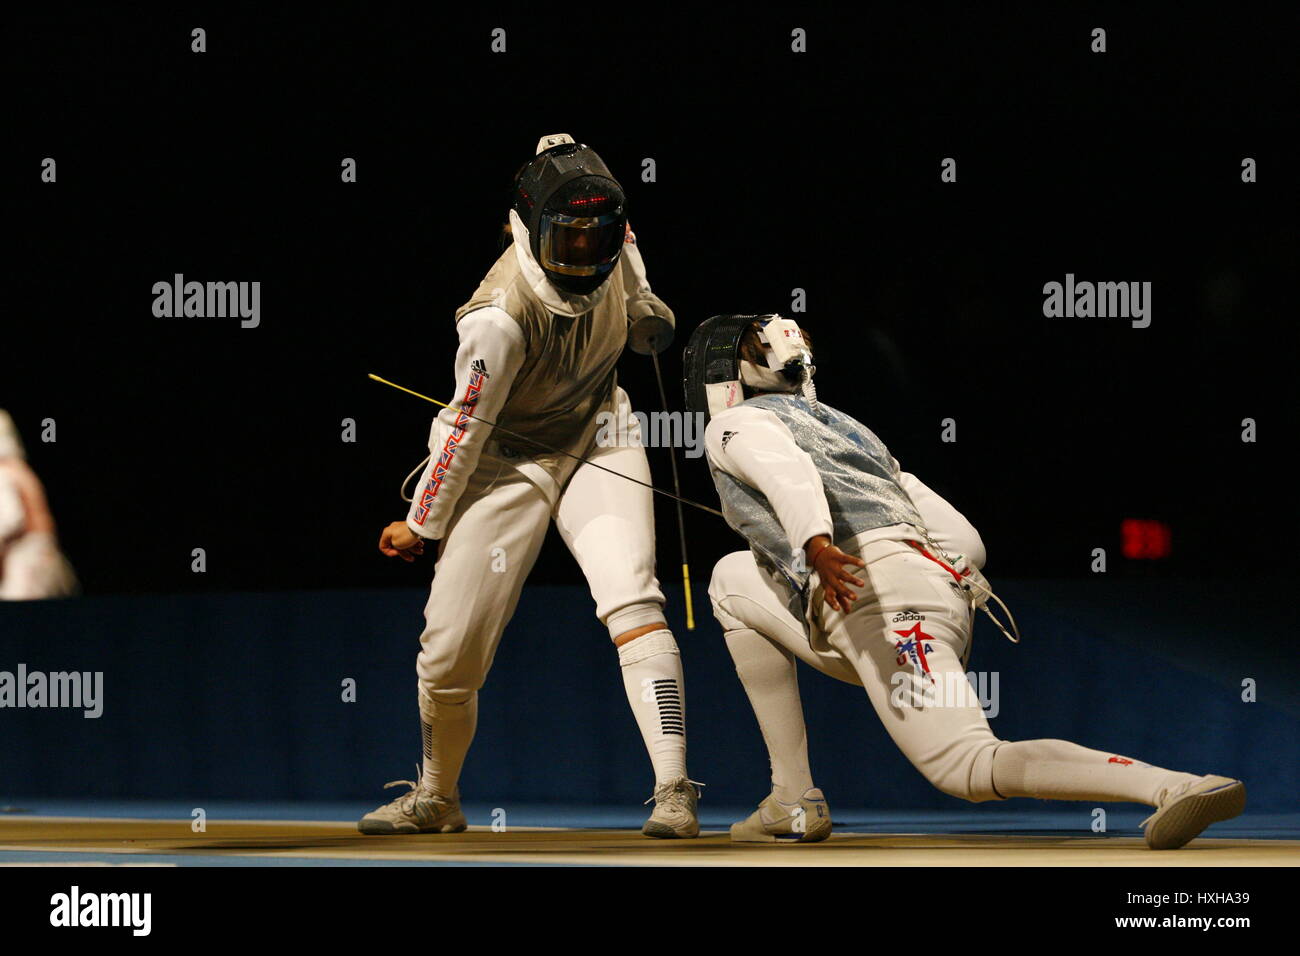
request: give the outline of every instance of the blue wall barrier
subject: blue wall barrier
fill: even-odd
[[[384,781],[412,776],[419,756],[414,663],[425,591],[390,590],[83,598],[71,601],[0,605],[0,671],[103,671],[103,715],[92,720],[73,710],[0,709],[0,800],[31,796],[170,799],[356,800],[369,806],[380,802]],[[970,668],[998,674],[1000,712],[991,725],[1002,738],[1058,737],[1177,769],[1246,778],[1254,809],[1294,809],[1300,786],[1300,683],[1279,588],[1266,583],[1192,586],[1159,580],[1116,579],[1109,581],[994,581],[1026,634],[1022,646],[1014,647],[981,620]],[[624,696],[616,654],[581,587],[527,587],[482,695],[479,731],[461,783],[467,800],[636,804],[651,792],[649,764]],[[690,771],[716,805],[753,803],[767,791],[767,765],[761,739],[702,588],[695,595],[700,627],[687,633],[680,617],[680,592],[669,589],[670,617],[685,659]],[[860,691],[804,668],[801,677],[815,778],[838,806],[950,808],[964,804],[931,788],[894,749]],[[1242,702],[1244,679],[1257,681],[1258,702]],[[357,702],[342,701],[342,681],[356,680]]]

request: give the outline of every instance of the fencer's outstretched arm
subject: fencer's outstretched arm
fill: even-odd
[[[981,538],[976,528],[954,507],[941,496],[927,486],[911,473],[903,472],[895,458],[893,462],[899,484],[915,506],[932,538],[939,546],[952,555],[961,554],[977,569],[982,569],[986,560],[986,552]]]
[[[492,427],[488,423],[460,415],[461,408],[478,418],[495,421],[509,395],[513,381],[525,357],[525,343],[519,325],[501,308],[487,307],[464,315],[457,324],[459,340],[455,363],[456,385],[454,408],[443,409],[433,421],[429,439],[430,460],[419,480],[406,520],[407,527],[422,539],[441,539],[455,505],[476,465]]]
[[[713,416],[705,431],[705,452],[713,465],[763,493],[770,502],[794,552],[799,551],[816,535],[833,535],[833,524],[822,481],[810,456],[798,447],[788,427],[771,411],[741,404]]]

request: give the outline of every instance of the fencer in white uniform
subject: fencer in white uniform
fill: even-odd
[[[661,351],[671,339],[673,314],[651,291],[616,180],[593,151],[563,134],[542,139],[536,156],[518,175],[510,218],[513,240],[467,302],[457,311],[456,398],[432,423],[428,463],[420,476],[408,515],[385,529],[380,550],[410,560],[436,544],[437,559],[416,668],[424,750],[421,776],[406,793],[360,820],[365,833],[454,832],[465,828],[457,782],[475,730],[478,694],[552,519],[585,576],[599,617],[617,648],[624,685],[653,766],[655,809],[642,831],[651,837],[696,837],[698,791],[686,772],[684,687],[679,651],[665,620],[656,570],[651,490],[601,468],[650,483],[648,464],[627,396],[616,382],[614,366],[627,343],[640,352]],[[561,644],[546,653],[569,653]]]
[[[24,449],[13,421],[7,412],[0,410],[0,600],[33,600],[68,596],[76,591],[76,579],[58,544],[55,525],[41,482],[27,464]]]
[[[705,434],[706,455],[729,524],[749,541],[750,550],[729,554],[716,565],[708,593],[769,751],[773,788],[754,814],[731,828],[736,842],[816,842],[830,835],[829,805],[811,777],[795,660],[864,689],[878,717],[901,752],[941,791],[973,802],[1030,796],[1042,799],[1139,802],[1157,808],[1144,824],[1147,843],[1157,849],[1180,847],[1211,823],[1238,814],[1244,805],[1245,785],[1230,778],[1176,772],[1062,740],[1002,741],[994,735],[965,671],[976,610],[996,599],[982,573],[984,546],[975,528],[950,504],[901,467],[878,437],[856,420],[818,401],[812,386],[812,349],[796,322],[776,316],[718,316],[695,331],[686,354],[687,407],[711,415]]]

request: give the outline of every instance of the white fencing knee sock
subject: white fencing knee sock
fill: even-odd
[[[679,651],[670,630],[662,629],[644,634],[617,648],[627,696],[650,756],[657,785],[687,775],[685,761],[686,748],[685,729],[684,683]]]
[[[1166,791],[1199,776],[1160,768],[1125,757],[1086,748],[1064,740],[1040,739],[1005,743],[998,746],[993,756],[993,786],[1003,797],[1031,797],[1044,799],[1136,802],[1158,807]]]
[[[477,725],[477,691],[473,692],[464,700],[453,703],[435,700],[421,684],[418,696],[422,727],[423,757],[420,785],[423,792],[449,797],[455,796],[458,779]]]
[[[788,804],[796,802],[813,786],[807,752],[807,737],[799,692],[795,659],[793,655],[763,635],[751,629],[726,630],[725,638],[738,674],[751,703],[769,753],[772,775],[773,793],[778,801]]]

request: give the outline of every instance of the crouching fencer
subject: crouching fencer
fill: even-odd
[[[751,546],[717,563],[709,589],[712,604],[771,757],[772,790],[751,816],[730,829],[735,842],[816,842],[830,835],[828,802],[811,777],[795,661],[862,688],[891,738],[918,771],[943,792],[974,802],[1020,797],[1146,803],[1156,809],[1143,823],[1147,845],[1156,850],[1181,847],[1212,823],[1237,815],[1245,804],[1245,787],[1239,780],[1174,771],[1062,740],[1003,741],[995,736],[965,674],[975,612],[997,601],[981,571],[986,554],[978,532],[956,509],[899,465],[879,438],[855,419],[815,399],[811,342],[793,320],[768,316],[714,316],[694,331],[685,355],[687,408],[710,416],[705,433],[706,455],[727,521]]]

